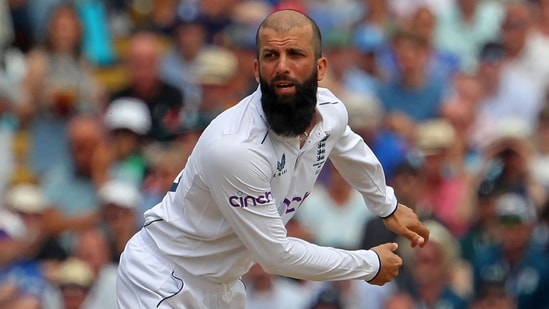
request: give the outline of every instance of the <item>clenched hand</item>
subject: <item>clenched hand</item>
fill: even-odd
[[[378,274],[372,279],[368,283],[376,285],[383,285],[391,280],[398,275],[400,267],[402,266],[403,261],[399,256],[394,253],[398,248],[397,243],[385,243],[372,248],[376,252],[379,257],[380,261],[380,268]]]

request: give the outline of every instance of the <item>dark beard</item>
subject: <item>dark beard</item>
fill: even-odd
[[[316,68],[309,78],[302,83],[297,82],[296,80],[281,76],[277,76],[270,84],[260,76],[260,87],[262,92],[261,103],[269,125],[272,130],[277,134],[282,136],[293,137],[304,133],[311,123],[315,112],[317,100],[317,89],[318,85]],[[288,81],[295,85],[296,92],[292,95],[279,96],[276,92],[275,83],[279,81]]]

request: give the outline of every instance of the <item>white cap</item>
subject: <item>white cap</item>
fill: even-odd
[[[13,187],[9,189],[6,193],[6,198],[5,202],[7,207],[15,211],[19,211],[25,213],[42,213],[46,208],[48,204],[48,201],[46,197],[38,186],[31,184],[21,184]]]
[[[95,277],[94,273],[90,265],[83,261],[79,259],[75,258],[70,258],[61,263],[55,274],[55,280],[58,285],[68,285],[72,284],[77,285],[83,287],[89,287],[93,284]]]
[[[439,153],[443,150],[450,148],[455,140],[455,132],[453,126],[446,120],[441,118],[429,120],[419,123],[416,129],[416,146],[425,154],[430,154]]]
[[[106,183],[99,189],[98,194],[100,200],[102,204],[113,204],[122,207],[131,209],[136,208],[141,201],[141,196],[137,188],[133,185],[123,181],[117,180],[111,180]]]
[[[236,74],[238,69],[238,60],[232,51],[226,48],[214,47],[207,47],[198,54],[194,68],[193,75],[197,83],[213,85],[224,85],[230,82]]]
[[[23,221],[20,216],[5,209],[0,209],[0,230],[1,234],[5,234],[8,237],[13,240],[23,240],[27,234],[27,230],[25,225]],[[2,237],[0,237],[0,240],[2,240]]]
[[[536,222],[537,218],[536,214],[535,207],[528,198],[524,196],[517,193],[508,192],[510,193],[505,193],[498,197],[496,201],[495,208],[496,214],[500,221],[507,222],[511,222],[525,224],[530,224]]]
[[[112,101],[105,114],[105,124],[109,130],[122,129],[128,129],[140,135],[145,135],[150,130],[151,124],[151,116],[148,108],[145,102],[136,98],[124,97]]]

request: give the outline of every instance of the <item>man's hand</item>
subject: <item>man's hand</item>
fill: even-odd
[[[400,235],[410,240],[411,242],[411,247],[421,246],[422,247],[426,244],[429,238],[429,231],[421,222],[413,210],[403,204],[399,204],[395,212],[387,218],[384,218],[384,223],[387,228],[395,233]]]
[[[399,256],[394,253],[398,247],[397,243],[385,243],[372,248],[377,254],[379,258],[380,262],[380,268],[378,273],[372,280],[368,281],[370,284],[379,285],[383,285],[388,282],[392,280],[398,274],[403,262]]]

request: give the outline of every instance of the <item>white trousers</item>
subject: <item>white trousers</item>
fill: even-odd
[[[243,309],[246,305],[246,294],[244,285],[241,280],[226,284],[213,282],[190,274],[159,254],[155,245],[144,228],[130,239],[121,257],[118,271],[117,286],[117,297],[119,309],[135,309],[142,308],[146,309],[159,308],[206,309]]]

